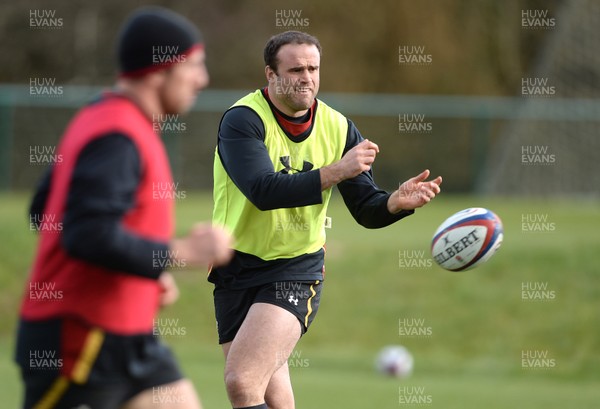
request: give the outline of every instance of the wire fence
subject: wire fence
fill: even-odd
[[[600,100],[592,98],[529,97],[493,97],[375,94],[348,94],[323,92],[318,97],[351,119],[365,137],[377,142],[382,147],[374,168],[379,185],[389,189],[425,168],[444,176],[444,189],[449,192],[507,194],[506,183],[498,183],[498,174],[516,175],[512,184],[519,184],[519,172],[506,172],[515,167],[542,175],[550,169],[568,179],[571,174],[579,176],[581,167],[595,180],[595,187],[588,184],[577,191],[570,190],[566,193],[599,195],[600,183],[594,179],[600,174],[600,167],[595,160],[580,161],[581,151],[597,155],[600,139]],[[55,158],[56,146],[68,122],[77,110],[102,92],[102,87],[88,86],[56,85],[51,79],[36,79],[28,85],[0,85],[0,187],[4,190],[31,190],[43,171]],[[161,118],[162,125],[157,130],[162,132],[171,159],[175,181],[188,190],[209,189],[212,185],[212,162],[219,121],[224,111],[250,90],[206,90],[199,97],[192,111],[186,115]],[[523,124],[529,126],[532,134],[539,134],[539,129],[564,129],[565,137],[544,140],[543,136],[530,139],[522,133]],[[563,185],[547,184],[544,189],[515,190],[515,194],[559,195],[565,193]],[[567,134],[575,134],[571,144]],[[577,133],[584,125],[586,132]],[[520,129],[516,142],[514,133]]]

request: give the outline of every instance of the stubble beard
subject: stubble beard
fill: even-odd
[[[292,111],[297,112],[305,111],[308,109],[310,109],[314,102],[315,96],[313,92],[309,94],[305,95],[303,94],[297,95],[295,91],[291,92],[292,93],[285,94],[283,99],[285,103]]]

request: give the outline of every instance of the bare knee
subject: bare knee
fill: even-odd
[[[226,389],[230,399],[233,403],[247,405],[253,402],[260,402],[264,401],[265,392],[266,386],[257,380],[255,375],[249,372],[243,372],[235,370],[227,370],[224,377]]]

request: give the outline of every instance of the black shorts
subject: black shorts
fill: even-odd
[[[93,409],[117,409],[125,402],[142,391],[177,381],[183,377],[170,350],[152,333],[130,336],[115,335],[87,325],[75,319],[56,319],[46,321],[34,322],[21,320],[18,332],[16,360],[20,367],[25,388],[24,407],[26,409],[39,405],[45,408],[75,408],[86,404]]]
[[[244,289],[233,290],[218,286],[215,287],[214,295],[215,312],[220,345],[232,341],[240,328],[251,306],[255,303],[269,303],[280,307],[290,312],[296,316],[301,326],[302,334],[306,333],[316,314],[319,307],[322,287],[322,281],[317,280],[308,282],[286,281],[280,281]]]

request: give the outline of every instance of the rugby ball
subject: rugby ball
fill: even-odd
[[[468,208],[452,215],[442,223],[434,234],[431,247],[432,256],[435,262],[443,268],[452,271],[464,271],[482,264],[490,258],[499,248],[503,239],[503,229],[501,220],[496,214],[486,208]]]
[[[398,345],[389,345],[380,350],[376,358],[375,363],[376,370],[383,375],[400,378],[406,378],[412,373],[414,362],[413,356],[405,347]]]

